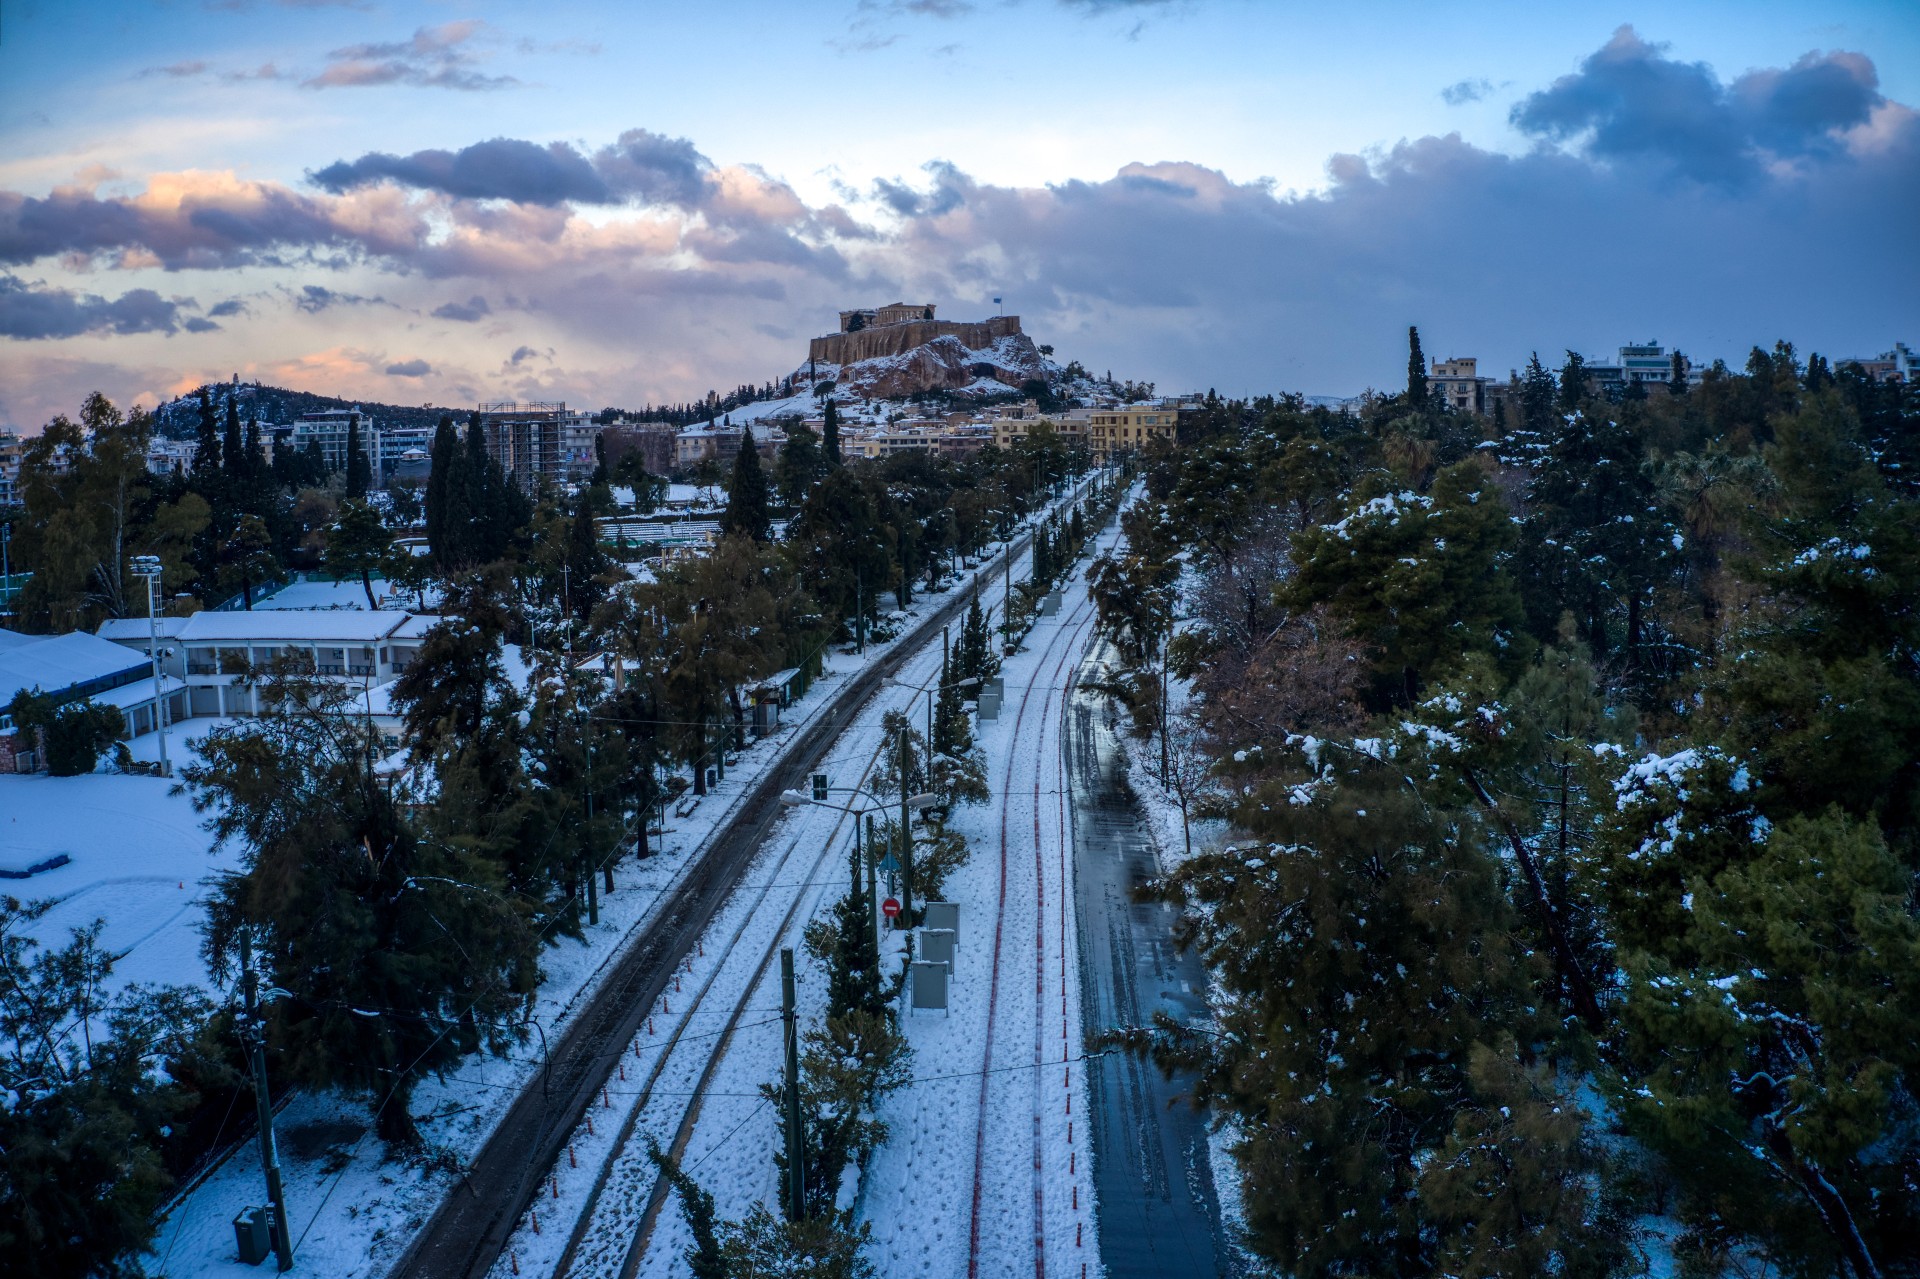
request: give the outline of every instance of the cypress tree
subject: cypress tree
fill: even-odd
[[[1686,395],[1688,390],[1688,373],[1686,357],[1677,349],[1671,356],[1670,373],[1668,381],[1668,388],[1670,395],[1677,397]]]
[[[829,396],[826,400],[822,433],[822,448],[828,468],[842,466],[838,415],[834,400]]]
[[[459,446],[450,417],[443,415],[438,423],[430,452],[430,470],[425,491],[424,510],[428,545],[436,560],[444,560],[446,549],[448,476],[454,464],[454,458]]]
[[[768,488],[751,429],[747,427],[743,432],[722,527],[725,532],[743,534],[758,542],[767,542],[770,533]]]
[[[199,415],[197,443],[192,465],[195,474],[204,477],[210,476],[218,472],[221,466],[221,446],[217,420],[208,387],[202,386],[200,393]]]
[[[1417,327],[1409,326],[1409,348],[1407,398],[1412,409],[1419,410],[1426,407],[1429,392],[1426,366]]]
[[[363,450],[358,417],[350,417],[346,445],[346,493],[348,497],[357,499],[365,497],[371,481],[371,467]]]
[[[267,467],[262,449],[258,418],[255,416],[249,420],[245,436],[244,455],[246,471],[249,478],[256,478],[266,471]]]
[[[566,561],[570,571],[569,606],[574,616],[583,621],[587,619],[603,594],[597,580],[605,567],[592,511],[590,490],[583,488],[578,495],[576,509],[569,526],[569,537]]]
[[[238,477],[244,474],[245,462],[242,433],[238,417],[236,399],[229,393],[226,404],[225,434],[222,449],[222,466],[230,476]]]

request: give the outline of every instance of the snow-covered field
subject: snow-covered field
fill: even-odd
[[[385,1273],[457,1181],[457,1169],[483,1145],[519,1091],[537,1081],[542,1063],[538,1034],[509,1058],[473,1057],[448,1078],[422,1083],[414,1104],[430,1154],[403,1165],[386,1161],[363,1101],[325,1095],[297,1094],[279,1114],[281,1157],[299,1265],[341,1279]],[[869,644],[865,656],[831,655],[827,674],[790,713],[781,731],[746,750],[725,780],[685,818],[675,818],[647,862],[624,861],[616,869],[617,890],[602,899],[601,924],[588,929],[583,942],[564,940],[541,957],[545,978],[532,1016],[550,1041],[591,997],[601,979],[736,805],[846,680],[899,643]],[[690,995],[709,980],[717,993],[707,1017],[725,1023],[765,949],[770,916],[790,909],[795,890],[808,894],[786,935],[795,938],[812,911],[836,892],[843,874],[816,875],[811,868],[825,844],[838,841],[823,809],[786,818],[751,872],[722,910],[680,986]],[[253,1274],[235,1259],[231,1221],[244,1208],[264,1200],[258,1160],[243,1146],[183,1192],[163,1223],[147,1267],[156,1276]],[[627,1078],[609,1081],[609,1111],[591,1117],[567,1165],[556,1176],[600,1167],[590,1143],[609,1140],[623,1117],[615,1089],[645,1078],[670,1040],[699,1048],[694,1067],[704,1066],[713,1035],[705,1021],[668,1020],[664,1007],[653,1025],[658,1034],[622,1065]],[[826,766],[836,779],[863,775],[870,750],[857,729],[837,742]],[[923,683],[938,676],[937,646],[907,665],[906,676]],[[778,1037],[746,1015],[735,1041],[778,1045]],[[669,1052],[653,1095],[666,1098],[685,1069]],[[966,586],[958,582],[945,593],[919,596],[914,613],[936,607]],[[745,1064],[741,1090],[752,1094],[770,1074]],[[882,693],[875,704],[911,703],[918,694],[904,687]],[[879,710],[861,716],[878,733]],[[545,1241],[528,1220],[521,1235]],[[569,1216],[578,1216],[585,1203],[583,1189]],[[802,985],[816,1005],[824,992]],[[677,1207],[661,1223],[678,1226]],[[772,1195],[770,1161],[764,1195]],[[603,1206],[626,1196],[603,1196]]]
[[[158,778],[98,774],[78,777],[0,775],[0,865],[28,865],[65,852],[70,863],[23,880],[0,880],[0,893],[30,902],[57,899],[57,904],[27,931],[50,950],[66,943],[72,931],[105,920],[100,944],[117,958],[114,983],[202,985],[206,974],[198,953],[204,877],[232,865],[236,858],[210,854],[210,840],[186,797],[171,793],[173,782]]]

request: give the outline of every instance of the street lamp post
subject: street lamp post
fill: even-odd
[[[163,777],[171,777],[171,768],[167,750],[167,715],[162,672],[159,657],[157,630],[157,593],[163,567],[158,557],[149,555],[135,556],[131,563],[131,573],[144,579],[146,584],[150,626],[149,649],[154,686],[155,725],[157,733],[160,770]]]
[[[866,801],[865,805],[858,808],[830,803],[790,789],[781,792],[780,801],[786,807],[818,806],[853,815],[860,821],[874,813],[885,813],[891,802],[863,789],[855,787],[828,787],[828,791],[850,794]],[[906,819],[908,813],[937,805],[941,797],[929,792],[908,795],[903,781],[901,801],[901,838],[903,893],[910,906],[911,872],[911,838]],[[909,912],[903,908],[901,916],[910,920]]]

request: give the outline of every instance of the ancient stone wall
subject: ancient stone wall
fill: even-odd
[[[844,365],[864,360],[903,354],[942,337],[954,337],[970,349],[983,349],[1001,337],[1021,334],[1019,316],[1001,316],[977,322],[921,321],[875,327],[851,333],[836,333],[813,338],[810,343],[809,360]]]

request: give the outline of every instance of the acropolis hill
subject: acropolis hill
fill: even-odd
[[[1000,316],[972,322],[936,321],[933,305],[895,303],[885,307],[841,312],[841,331],[811,339],[808,359],[820,363],[846,365],[877,358],[900,355],[944,337],[956,338],[962,346],[974,350],[986,350],[999,338],[1022,335],[1018,316]]]

